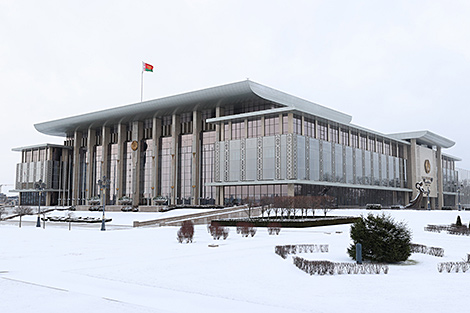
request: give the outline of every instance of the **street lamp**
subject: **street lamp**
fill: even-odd
[[[427,196],[427,210],[430,210],[431,209],[429,196],[430,194],[430,188],[428,187],[426,192]]]
[[[102,219],[101,231],[105,231],[106,230],[105,225],[105,208],[106,198],[105,200],[106,189],[109,189],[110,185],[110,180],[105,177],[107,176],[103,176],[103,179],[98,180],[98,184],[100,187],[100,191],[102,199],[103,212]]]
[[[36,227],[41,227],[40,215],[41,211],[40,209],[42,193],[46,186],[46,184],[40,179],[39,181],[34,184],[34,187],[38,192],[39,199],[38,204],[38,214],[37,223]]]

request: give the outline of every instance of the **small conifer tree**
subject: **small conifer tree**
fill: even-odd
[[[462,227],[462,223],[460,215],[457,216],[456,225],[458,227]]]
[[[391,216],[383,214],[377,216],[370,214],[366,217],[363,216],[351,226],[350,235],[353,242],[347,251],[354,260],[356,256],[356,243],[362,243],[362,259],[369,260],[374,262],[395,263],[407,260],[411,253],[411,232],[403,222],[395,222]]]

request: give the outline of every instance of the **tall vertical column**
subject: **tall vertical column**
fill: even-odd
[[[288,133],[289,134],[293,134],[294,132],[294,120],[293,113],[288,113],[288,131],[287,129]]]
[[[87,147],[87,151],[86,153],[88,161],[86,165],[87,167],[86,190],[86,200],[88,205],[88,200],[95,196],[95,192],[94,188],[96,183],[96,174],[94,170],[94,166],[95,152],[94,148],[96,144],[96,131],[90,128],[88,130]]]
[[[62,151],[60,159],[60,165],[61,169],[60,173],[59,194],[59,200],[60,198],[59,205],[62,206],[69,205],[71,204],[66,201],[69,197],[70,196],[66,192],[68,189],[68,168],[69,150],[67,149],[62,149]]]
[[[133,187],[132,188],[133,192],[132,197],[133,205],[135,206],[139,205],[140,201],[140,195],[142,194],[141,190],[140,177],[141,171],[140,167],[141,163],[141,147],[140,147],[143,137],[143,123],[138,121],[133,122],[132,129],[132,139],[133,143],[132,148],[132,166],[133,176],[132,174],[133,179],[132,183]],[[134,145],[135,142],[138,145]]]
[[[411,143],[409,151],[410,151],[409,156],[409,160],[408,158],[409,164],[408,175],[410,183],[410,187],[412,190],[412,197],[413,199],[417,196],[418,192],[415,186],[418,181],[417,172],[417,166],[416,162],[417,158],[417,148],[416,139],[411,139]]]
[[[154,117],[153,120],[152,132],[153,146],[153,155],[152,159],[153,163],[152,178],[152,198],[157,197],[157,192],[159,188],[158,184],[160,172],[159,174],[159,159],[160,143],[160,139],[162,132],[162,126],[161,119]]]
[[[81,132],[75,131],[74,136],[73,158],[72,173],[72,204],[74,205],[78,205],[79,192],[80,172],[80,151],[81,143],[83,136]]]
[[[118,147],[117,156],[116,181],[116,195],[118,199],[123,197],[123,174],[124,154],[125,144],[127,136],[127,128],[124,124],[119,124],[117,128],[118,138],[117,143]]]
[[[200,204],[199,198],[200,196],[200,175],[201,171],[200,167],[201,149],[201,144],[200,137],[202,121],[201,120],[201,113],[198,111],[193,111],[193,115],[192,143],[192,171],[191,175],[192,185],[192,199],[191,203],[196,205]]]
[[[225,199],[224,192],[224,186],[217,186],[216,189],[216,204],[219,205],[224,205],[224,197]],[[217,123],[216,126],[216,141],[224,141],[225,136],[224,131],[224,124],[223,122],[221,123]],[[224,115],[224,110],[222,107],[218,106],[219,107],[216,107],[215,113],[216,117],[220,117]],[[215,164],[212,165],[215,166]]]
[[[109,148],[111,136],[110,132],[110,128],[108,127],[103,126],[102,129],[101,137],[102,151],[102,171],[101,176],[103,176],[96,179],[100,179],[104,176],[106,176],[109,180],[109,166],[110,162],[109,157]],[[105,198],[104,200],[107,205],[108,205],[111,192],[110,190],[106,190],[105,194]]]
[[[179,141],[181,129],[180,116],[173,113],[172,118],[172,148],[171,146],[172,165],[171,170],[172,168],[171,179],[172,182],[171,187],[171,204],[177,204],[177,197],[178,183],[179,183],[178,179],[179,173],[178,174],[179,145]]]
[[[246,119],[244,119],[244,127],[242,135],[241,133],[241,138],[248,138],[248,120]]]
[[[318,123],[317,119],[314,119],[314,138],[319,139],[318,128]]]
[[[283,114],[281,114],[283,113],[279,114],[278,119],[279,119],[278,124],[279,122],[279,134],[283,134]]]
[[[437,161],[436,159],[437,165],[437,188],[438,192],[437,199],[437,209],[441,209],[444,205],[443,188],[443,178],[442,157],[442,149],[441,147],[437,147]]]

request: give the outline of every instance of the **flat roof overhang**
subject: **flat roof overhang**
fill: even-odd
[[[261,181],[254,181],[232,182],[216,182],[203,184],[206,186],[235,186],[258,185],[268,185],[291,184],[318,185],[324,186],[339,187],[348,188],[363,189],[386,190],[391,191],[395,191],[412,192],[412,189],[406,188],[401,188],[382,186],[368,185],[348,184],[331,182],[319,181],[295,180],[265,180]]]
[[[44,144],[41,144],[26,146],[14,148],[13,147],[12,151],[19,152],[21,152],[25,150],[31,150],[45,148],[60,148],[67,149],[71,150],[73,148],[71,147],[57,144],[53,144],[48,143]]]
[[[402,133],[388,134],[388,136],[398,139],[403,140],[410,140],[415,139],[418,144],[423,144],[431,147],[436,146],[444,148],[449,148],[455,145],[455,142],[449,139],[434,133],[427,130],[422,131],[406,132]]]
[[[255,100],[264,99],[285,107],[301,110],[317,116],[341,123],[346,124],[352,120],[351,116],[320,105],[250,81],[244,81],[181,94],[104,110],[70,117],[36,124],[34,126],[39,132],[49,135],[64,137],[77,131],[84,131],[94,127],[110,126],[134,121],[138,121],[159,116],[165,116],[200,110],[211,109],[248,100]]]

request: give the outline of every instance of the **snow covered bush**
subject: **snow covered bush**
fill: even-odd
[[[214,238],[212,239],[218,240],[222,237],[225,241],[228,238],[229,230],[228,228],[220,226],[218,223],[213,223],[209,225],[208,226],[208,230],[211,235]]]
[[[470,268],[470,263],[466,262],[441,262],[443,263],[438,263],[437,268],[440,274],[444,271],[444,270],[449,273],[453,272],[457,273],[461,272],[466,273]]]
[[[240,222],[238,223],[237,224],[237,233],[241,234],[243,238],[244,237],[247,237],[251,235],[252,238],[256,233],[256,229],[252,223],[246,222]]]
[[[351,226],[350,235],[353,242],[347,251],[350,257],[355,259],[356,255],[356,243],[362,243],[362,256],[364,260],[368,260],[376,262],[387,263],[394,263],[407,260],[411,253],[411,232],[403,222],[395,222],[393,218],[389,215],[376,215],[370,214],[366,217],[362,216]]]
[[[275,253],[285,259],[287,258],[287,255],[301,253],[312,253],[316,252],[327,253],[329,252],[329,245],[327,244],[319,244],[321,245],[313,244],[300,244],[298,245],[291,245],[275,246]]]
[[[314,261],[308,260],[295,256],[293,258],[293,262],[296,267],[307,273],[311,275],[334,275],[335,273],[339,275],[344,274],[379,274],[382,272],[387,275],[389,269],[388,265],[384,264],[368,263],[361,264],[351,263],[338,263],[324,260],[322,261]]]
[[[184,221],[180,229],[178,230],[177,235],[177,239],[179,243],[183,243],[181,242],[186,241],[186,243],[192,242],[194,234],[194,225],[192,221]]]
[[[410,245],[410,249],[411,253],[421,253],[430,255],[438,257],[443,257],[444,255],[444,250],[443,248],[435,247],[428,247],[424,245],[411,243]]]

